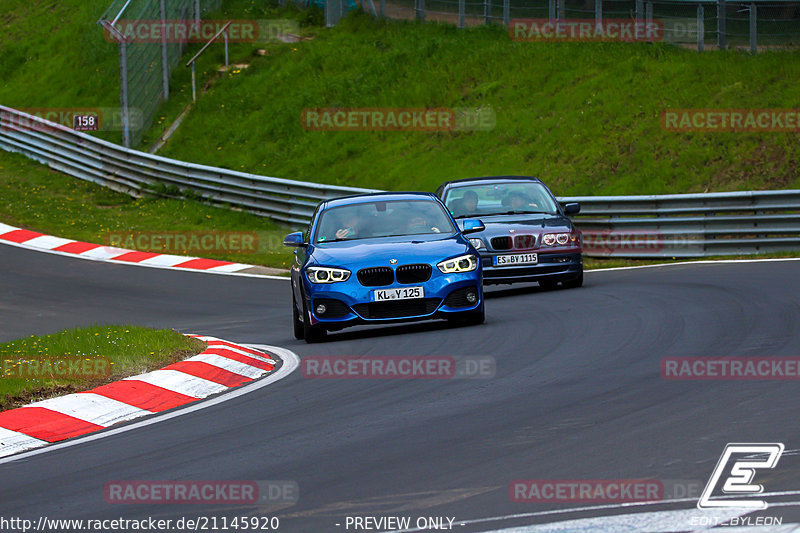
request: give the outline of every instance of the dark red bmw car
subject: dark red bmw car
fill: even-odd
[[[581,287],[583,282],[583,270],[581,234],[568,217],[581,211],[579,203],[569,203],[562,206],[543,182],[537,178],[520,176],[500,176],[471,178],[446,182],[438,188],[437,193],[457,221],[466,218],[480,218],[486,227],[484,231],[470,235],[470,240],[481,256],[485,284],[504,284],[536,281],[544,288],[555,288],[559,283],[564,287]]]

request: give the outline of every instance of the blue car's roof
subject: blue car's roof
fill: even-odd
[[[349,196],[336,198],[325,201],[322,206],[323,209],[345,205],[350,205],[354,204],[378,201],[408,200],[419,200],[424,199],[439,200],[433,193],[419,192],[382,192],[380,193],[373,193]]]

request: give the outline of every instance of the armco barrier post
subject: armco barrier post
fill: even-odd
[[[566,13],[565,4],[565,0],[558,0],[557,3],[557,19],[560,20],[564,20],[567,18]]]
[[[487,25],[491,23],[491,11],[492,7],[491,0],[484,0],[484,23]]]
[[[698,4],[697,11],[697,49],[700,53],[704,51],[704,40],[705,36],[704,19],[704,8],[702,4]]]
[[[718,33],[718,46],[719,50],[726,50],[726,0],[718,0],[717,5]]]
[[[130,131],[129,100],[128,74],[127,53],[127,43],[123,38],[119,42],[120,70],[120,92],[122,132],[122,143],[124,147],[129,148],[131,144]]]
[[[166,0],[160,0],[160,17],[162,26],[160,30],[161,36],[162,81],[162,88],[164,101],[169,98],[169,70],[166,28]]]
[[[549,15],[549,19],[550,25],[554,23],[556,19],[556,0],[550,0],[548,1]]]
[[[504,24],[507,26],[511,25],[510,24],[510,0],[504,0],[503,3],[503,16]]]
[[[644,9],[643,0],[635,0],[635,21],[638,23],[642,23],[644,20]]]
[[[757,8],[755,2],[750,4],[749,28],[750,32],[750,51],[753,55],[757,53]]]
[[[459,14],[458,17],[458,28],[465,28],[465,0],[459,0],[458,5]]]
[[[595,19],[596,27],[600,27],[602,24],[602,0],[595,0]]]

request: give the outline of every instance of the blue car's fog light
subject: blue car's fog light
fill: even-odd
[[[323,304],[318,304],[320,305],[317,305],[315,310],[317,315],[323,315],[327,311],[327,307]]]

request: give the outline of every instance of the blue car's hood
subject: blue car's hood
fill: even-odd
[[[471,247],[461,235],[420,235],[397,237],[358,239],[350,241],[331,242],[309,248],[313,263],[328,266],[356,267],[360,268],[372,266],[390,266],[390,259],[396,259],[398,265],[413,263],[428,263],[433,265],[448,258],[468,253]]]

